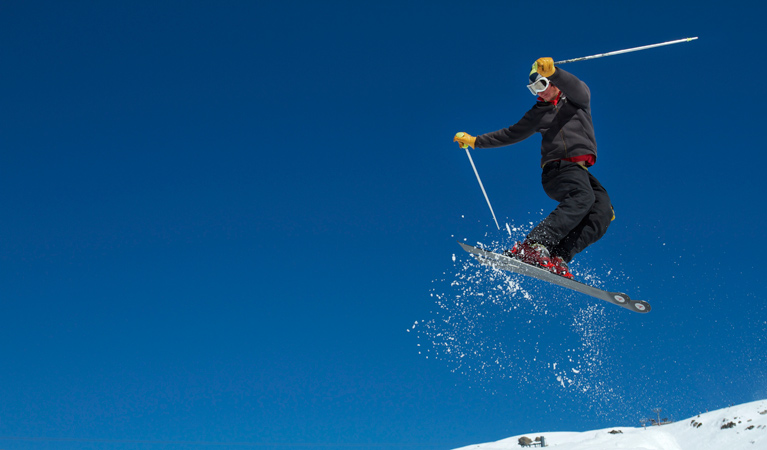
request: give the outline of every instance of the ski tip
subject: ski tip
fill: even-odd
[[[469,251],[473,248],[477,248],[460,241],[456,241],[464,250]]]

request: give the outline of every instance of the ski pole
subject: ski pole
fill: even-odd
[[[494,220],[499,231],[500,227],[498,223],[492,207],[490,203],[489,199],[484,187],[477,170],[472,158],[470,154],[468,146],[465,148],[466,152],[478,181],[485,198],[489,207]]]
[[[693,38],[688,38],[671,41],[655,44],[637,47],[605,53],[582,57],[560,61],[555,62],[554,65],[559,65],[573,62],[586,60],[610,56],[642,50],[679,43],[688,42],[698,39],[698,37],[691,37]]]

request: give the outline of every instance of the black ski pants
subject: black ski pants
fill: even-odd
[[[542,184],[547,196],[560,203],[556,209],[552,212],[527,235],[528,241],[545,245],[552,255],[560,256],[568,263],[578,253],[601,238],[606,232],[614,215],[609,196],[604,188],[594,176],[584,167],[576,163],[565,161],[555,161],[545,165],[542,174]]]

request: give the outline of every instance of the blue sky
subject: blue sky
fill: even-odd
[[[337,448],[452,448],[542,429],[577,431],[603,426],[634,425],[655,406],[678,417],[767,397],[767,311],[764,286],[763,111],[757,75],[765,70],[760,30],[766,7],[733,8],[694,2],[394,2],[62,2],[19,1],[0,3],[0,196],[5,214],[0,222],[0,356],[0,447],[7,449]],[[612,288],[652,302],[653,311],[644,317],[522,279],[505,281],[526,290],[483,303],[477,293],[493,290],[494,275],[471,265],[454,241],[507,244],[514,238],[496,230],[465,153],[450,141],[457,131],[481,134],[514,124],[535,101],[524,86],[531,62],[542,56],[564,59],[698,35],[696,42],[568,65],[567,69],[589,84],[600,156],[593,172],[609,191],[618,216],[605,238],[576,260],[575,269]],[[500,222],[523,228],[555,207],[540,188],[538,136],[512,147],[472,153]],[[463,316],[453,336],[477,352],[460,363],[441,353],[440,319]],[[570,358],[599,368],[565,389],[549,365]],[[492,372],[481,369],[499,347],[510,357]],[[599,395],[584,395],[576,386],[599,387]]]

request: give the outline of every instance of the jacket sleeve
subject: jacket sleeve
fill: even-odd
[[[537,121],[533,119],[535,107],[534,109],[527,112],[517,123],[507,128],[477,136],[475,143],[475,148],[494,148],[514,144],[522,141],[533,135],[537,131]]]
[[[590,91],[587,85],[574,75],[558,67],[553,75],[549,78],[552,84],[561,90],[570,101],[587,110],[590,106]]]

